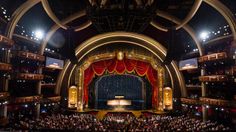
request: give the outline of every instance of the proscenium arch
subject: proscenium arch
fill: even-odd
[[[137,46],[140,46],[148,50],[154,54],[157,58],[161,58],[162,63],[166,55],[166,50],[161,44],[154,40],[146,36],[140,34],[125,32],[113,32],[111,33],[106,33],[95,36],[86,41],[79,45],[76,49],[76,55],[78,59],[78,61],[82,60],[83,57],[93,50],[96,49],[93,47],[99,47],[106,44],[107,43],[112,42],[110,41],[117,42],[122,41],[129,42],[132,44],[140,44]],[[172,61],[170,65],[173,69],[175,74],[176,74],[181,92],[181,96],[184,97],[186,97],[186,88],[185,86],[183,77],[174,61]]]
[[[71,76],[75,69],[75,66],[77,66],[77,64],[71,64],[71,62],[70,61],[66,61],[65,66],[65,67],[60,74],[58,79],[57,82],[56,90],[57,92],[55,93],[59,94],[60,88],[62,86],[62,82],[64,77],[66,73],[69,73],[69,75],[67,83],[67,85],[65,86],[69,87],[70,85]],[[106,45],[118,43],[124,42],[122,43],[128,44],[137,45],[145,49],[145,47],[140,44],[134,42],[126,41],[112,41],[104,43],[101,45]],[[172,88],[174,89],[174,80],[169,68],[167,65],[164,65],[167,70],[168,73],[170,77],[171,83]],[[68,71],[66,71],[70,68],[68,67],[73,67],[72,70]],[[146,61],[151,64],[153,63],[147,59]],[[157,65],[158,68],[156,69],[161,69],[160,65]],[[158,56],[159,57],[158,59],[162,61],[164,60]],[[95,61],[91,61],[89,64],[94,62],[98,60],[93,60]],[[149,57],[144,56],[147,58]],[[152,67],[155,69],[157,68]],[[152,52],[152,53],[156,54],[153,52]],[[88,64],[87,67],[89,66]],[[102,59],[101,57],[100,59]],[[85,65],[84,63],[83,65]],[[149,50],[150,52],[150,49]]]

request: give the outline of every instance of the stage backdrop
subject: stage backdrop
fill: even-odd
[[[158,102],[157,98],[158,98],[157,92],[158,90],[157,85],[158,87],[157,75],[157,71],[154,69],[152,67],[149,63],[137,60],[133,60],[125,58],[122,60],[113,59],[107,60],[99,61],[91,64],[84,72],[84,95],[83,97],[84,103],[88,104],[89,95],[88,94],[88,87],[91,82],[95,76],[95,75],[100,76],[102,76],[105,72],[106,71],[109,73],[114,74],[118,74],[122,75],[126,73],[131,73],[135,72],[138,76],[146,76],[152,86],[152,107],[157,107],[157,102]]]

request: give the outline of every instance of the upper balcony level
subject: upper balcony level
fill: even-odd
[[[0,71],[11,71],[12,69],[12,65],[11,64],[3,63],[0,62]]]
[[[25,59],[33,60],[43,62],[45,61],[45,56],[33,53],[24,51],[16,51],[15,54],[16,57],[19,57]]]
[[[0,45],[3,45],[8,47],[12,47],[14,45],[14,41],[2,35],[0,35]]]

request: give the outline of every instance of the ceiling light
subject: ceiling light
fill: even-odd
[[[209,35],[207,31],[204,31],[200,33],[200,37],[202,40],[206,40],[204,39],[209,38]]]
[[[44,36],[44,32],[41,30],[36,30],[35,33],[35,37],[39,39],[42,39]]]

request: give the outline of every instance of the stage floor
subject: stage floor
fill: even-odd
[[[69,110],[71,111],[79,113],[83,113],[92,112],[97,113],[95,114],[97,118],[97,119],[102,120],[107,113],[129,113],[129,112],[133,114],[136,117],[140,117],[142,113],[146,113],[144,112],[155,114],[162,115],[168,113],[163,111],[146,110],[104,110],[90,109],[86,109],[82,111],[74,110]]]

